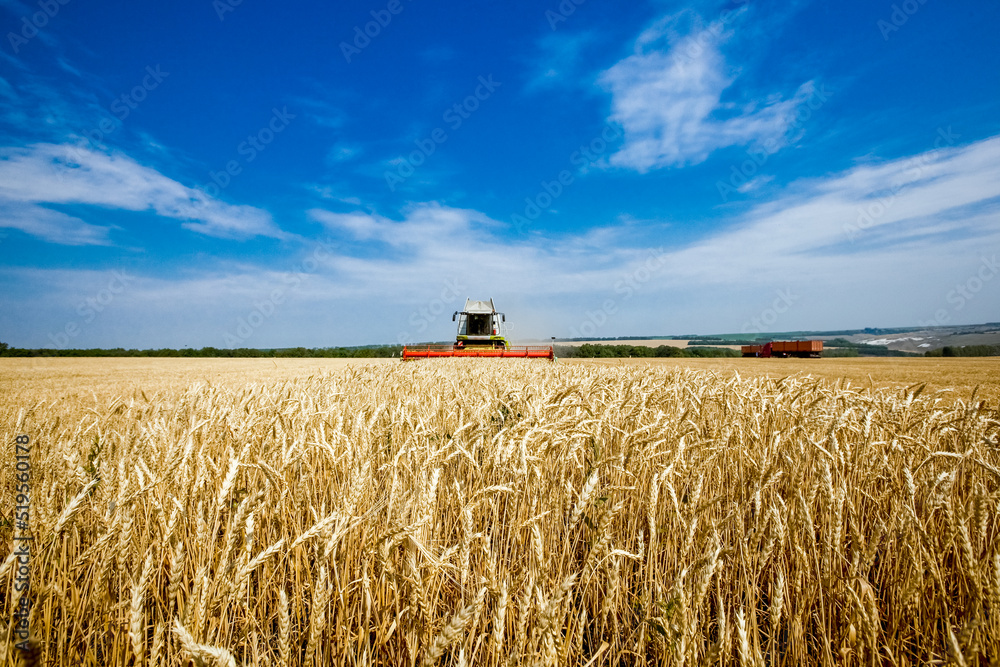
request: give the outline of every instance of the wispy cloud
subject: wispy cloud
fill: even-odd
[[[537,43],[538,56],[529,64],[534,72],[526,87],[529,92],[540,89],[577,83],[583,50],[596,39],[596,35],[591,32],[568,33],[554,32],[541,37]]]
[[[9,10],[13,15],[24,15],[29,14],[34,10],[31,6],[18,0],[0,0],[0,7],[3,7]]]
[[[401,220],[393,220],[366,212],[338,213],[316,209],[309,214],[356,251],[340,255],[331,263],[345,280],[354,285],[361,293],[381,296],[419,293],[422,287],[456,275],[472,289],[492,291],[501,283],[505,292],[564,294],[605,284],[621,266],[640,256],[642,250],[624,245],[609,245],[603,229],[598,229],[587,235],[564,238],[552,243],[531,243],[507,238],[505,225],[478,211],[446,207],[435,203],[421,203],[408,209]]]
[[[16,229],[41,239],[65,245],[111,245],[109,236],[110,228],[85,222],[79,218],[48,208],[30,203],[10,201],[0,198],[0,226],[10,229]]]
[[[199,190],[185,186],[119,152],[105,152],[57,144],[39,143],[21,147],[0,147],[0,208],[4,213],[0,225],[15,228],[50,242],[68,244],[108,243],[108,228],[54,210],[51,206],[68,205],[93,205],[95,217],[99,216],[99,207],[135,211],[151,211],[164,218],[182,221],[182,227],[209,236],[234,239],[261,236],[282,238],[286,235],[274,223],[269,212],[254,207],[231,205],[210,197]]]
[[[328,152],[326,158],[326,163],[332,165],[352,160],[356,158],[363,153],[363,148],[358,145],[354,145],[341,143],[332,147]]]
[[[720,48],[731,35],[720,22],[701,30],[680,32],[678,26],[692,18],[685,12],[661,20],[641,33],[635,42],[633,53],[604,72],[598,81],[612,94],[611,121],[621,124],[625,131],[625,144],[609,158],[610,164],[643,172],[653,169],[700,163],[719,148],[768,142],[775,147],[782,143],[798,106],[808,98],[813,88],[812,82],[804,83],[789,100],[771,94],[759,102],[741,105],[723,102],[723,94],[736,80],[738,74],[727,62]]]
[[[678,284],[765,284],[778,280],[810,279],[834,285],[864,286],[902,279],[924,285],[926,275],[948,273],[978,251],[1000,251],[1000,136],[962,147],[939,149],[917,157],[865,164],[826,178],[799,180],[777,198],[751,209],[726,230],[671,254],[672,278]]]
[[[328,129],[338,130],[342,128],[347,120],[347,115],[341,106],[327,99],[322,99],[318,97],[295,96],[289,101],[297,109],[302,109],[306,117],[320,127]]]

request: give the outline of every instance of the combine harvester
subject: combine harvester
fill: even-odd
[[[464,311],[453,313],[453,321],[458,320],[458,329],[455,343],[443,345],[425,344],[427,345],[404,346],[402,356],[403,361],[422,358],[454,357],[541,358],[555,360],[553,346],[510,346],[500,333],[502,324],[505,320],[505,314],[496,311],[492,298],[488,301],[482,301],[467,299]]]
[[[758,357],[769,358],[774,357],[785,358],[789,357],[810,358],[820,358],[823,350],[823,340],[808,340],[806,341],[774,341],[761,345],[750,345],[741,347],[742,357]]]

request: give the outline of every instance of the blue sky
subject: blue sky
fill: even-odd
[[[492,298],[508,314],[509,337],[620,336],[958,324],[1000,320],[1000,48],[1000,7],[994,2],[922,0],[899,2],[602,2],[598,0],[437,3],[413,0],[278,5],[250,0],[206,0],[165,3],[0,0],[0,340],[22,347],[262,347],[351,345],[449,339],[464,298]]]

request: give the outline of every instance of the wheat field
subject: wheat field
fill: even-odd
[[[1000,417],[995,406],[971,396],[828,381],[799,375],[779,379],[658,365],[555,364],[509,360],[447,360],[355,366],[289,379],[109,384],[91,393],[84,378],[69,393],[34,395],[9,378],[0,400],[3,442],[0,540],[6,550],[14,535],[16,435],[31,437],[31,653],[20,658],[46,665],[602,665],[997,664],[1000,659]],[[0,636],[5,664],[15,663],[13,614],[20,604],[14,551],[0,562]]]

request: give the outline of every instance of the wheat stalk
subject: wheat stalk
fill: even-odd
[[[572,529],[578,522],[586,510],[590,502],[591,498],[596,491],[599,480],[598,472],[595,470],[585,483],[581,490],[577,502],[574,507],[570,519],[570,528]]]
[[[500,595],[495,608],[492,624],[491,642],[491,646],[494,653],[499,656],[501,652],[505,630],[506,616],[508,601],[508,586],[506,580],[501,585]]]
[[[291,650],[290,627],[289,602],[287,595],[284,589],[280,589],[279,594],[278,622],[279,628],[279,647],[281,664],[285,665],[289,664]]]
[[[180,644],[183,652],[193,659],[212,667],[237,667],[236,661],[230,652],[223,648],[197,643],[183,626],[179,619],[175,619],[173,629],[174,635]]]
[[[146,630],[144,620],[144,605],[146,591],[152,570],[153,558],[153,553],[149,552],[145,561],[139,578],[133,585],[130,610],[130,617],[129,636],[137,664],[142,664],[144,660],[144,649]]]
[[[424,667],[432,667],[443,654],[446,649],[455,643],[461,638],[473,616],[478,614],[481,609],[486,588],[482,588],[473,603],[462,608],[456,613],[435,638],[424,657],[422,663]]]
[[[321,637],[326,627],[326,615],[330,592],[327,582],[327,574],[325,566],[321,566],[319,577],[314,586],[309,635],[305,657],[305,664],[309,665],[313,664],[313,659],[320,644]]]
[[[79,494],[76,495],[67,505],[57,520],[53,529],[53,536],[58,537],[69,524],[74,517],[82,508],[82,503],[91,490],[95,487],[100,480],[99,478],[95,478],[88,483]]]

